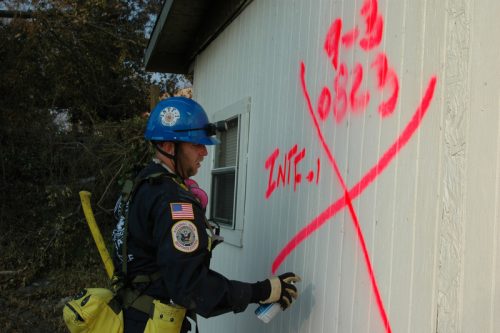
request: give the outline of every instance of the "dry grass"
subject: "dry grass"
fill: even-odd
[[[105,287],[109,285],[103,267],[96,264],[95,267],[89,267],[84,270],[77,268],[66,270],[49,271],[30,283],[23,286],[26,277],[21,274],[1,274],[0,279],[1,283],[0,306],[0,332],[27,332],[32,333],[67,332],[62,316],[62,309],[66,301],[73,295],[85,287]]]

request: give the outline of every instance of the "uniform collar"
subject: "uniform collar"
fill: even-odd
[[[158,158],[154,158],[151,160],[155,163],[160,165],[166,169],[169,173],[174,174],[175,174],[175,172],[171,170],[168,166],[159,159]]]

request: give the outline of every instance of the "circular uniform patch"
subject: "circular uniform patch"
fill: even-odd
[[[199,242],[199,238],[198,234],[197,229],[193,222],[185,220],[181,220],[173,225],[172,230],[172,238],[174,247],[180,251],[189,253],[194,251],[198,248]]]
[[[174,107],[167,107],[161,111],[160,115],[161,123],[165,126],[174,126],[179,118],[180,118],[180,114],[179,110]]]

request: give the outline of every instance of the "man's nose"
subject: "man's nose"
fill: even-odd
[[[205,145],[202,145],[201,148],[200,152],[201,151],[200,155],[201,153],[201,156],[207,156],[208,154],[208,153],[207,149]]]

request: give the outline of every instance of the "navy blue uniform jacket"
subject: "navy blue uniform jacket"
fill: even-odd
[[[166,175],[142,183],[135,193],[128,207],[129,211],[127,250],[128,249],[127,279],[133,279],[136,275],[151,274],[161,271],[161,278],[151,283],[139,286],[144,293],[165,302],[170,300],[205,317],[213,316],[232,311],[239,312],[245,310],[251,299],[252,291],[250,284],[229,279],[209,268],[211,255],[204,211],[194,195],[189,190],[178,176],[171,174],[160,164],[152,163],[141,171],[138,177],[139,179],[162,171]],[[122,217],[113,233],[115,248],[115,267],[121,268],[121,234],[123,230],[124,219]]]

